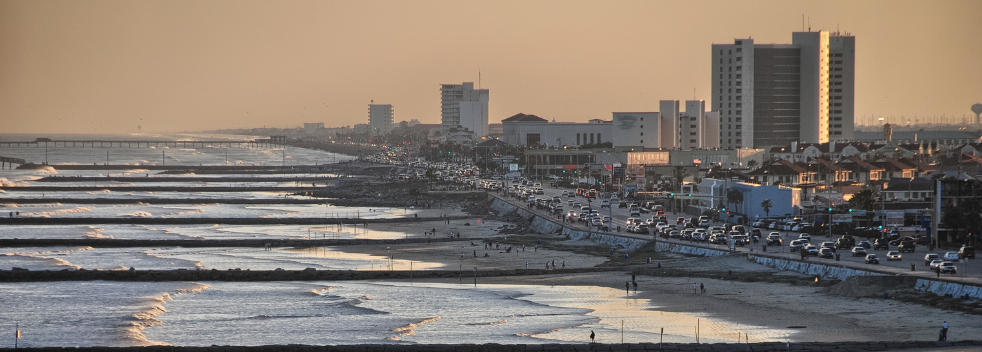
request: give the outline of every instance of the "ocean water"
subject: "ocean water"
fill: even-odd
[[[136,346],[158,344],[186,346],[296,344],[407,344],[499,343],[503,344],[568,343],[586,343],[591,330],[596,332],[600,343],[629,342],[695,342],[694,331],[697,318],[701,323],[700,342],[726,342],[738,331],[750,332],[753,340],[782,340],[788,337],[784,331],[735,325],[701,316],[658,312],[648,300],[626,298],[620,290],[597,287],[565,286],[477,285],[465,280],[461,283],[363,282],[295,282],[249,283],[206,282],[198,283],[112,283],[108,282],[54,283],[3,283],[0,288],[11,293],[0,296],[0,304],[11,308],[0,312],[0,330],[11,331],[13,323],[19,323],[22,332],[21,347],[54,346]],[[0,347],[8,347],[7,341],[1,341]]]
[[[487,285],[451,279],[446,283],[378,282],[72,282],[0,283],[0,331],[12,331],[17,323],[22,331],[20,347],[73,346],[137,346],[163,344],[194,346],[227,345],[389,343],[504,343],[587,342],[590,329],[596,332],[601,343],[654,341],[693,342],[695,325],[702,324],[702,342],[731,342],[736,331],[750,332],[752,341],[789,340],[788,331],[738,325],[708,317],[658,311],[657,302],[626,297],[622,291],[608,288],[568,286]],[[277,269],[374,270],[441,269],[439,264],[343,252],[344,247],[278,248],[268,252],[258,248],[97,248],[78,246],[26,248],[0,248],[0,270],[18,267],[34,270],[93,269],[107,270],[230,269],[272,270]],[[190,165],[263,165],[322,164],[354,158],[325,152],[291,148],[267,149],[233,148],[47,148],[0,148],[0,155],[53,164],[99,164],[108,163],[134,165],[132,170],[110,174],[169,178],[138,167],[147,164]],[[354,226],[233,226],[215,224],[175,226],[117,225],[0,226],[0,238],[224,239],[401,238],[408,234]],[[124,205],[0,203],[0,214],[15,212],[34,217],[411,217],[412,210],[327,206],[322,204],[286,205],[181,204],[171,205],[133,204]],[[280,192],[22,192],[0,193],[0,199],[55,197],[87,199],[106,198],[283,198]],[[47,168],[35,170],[0,170],[0,184],[23,186],[54,185],[126,185],[112,182],[41,183],[36,180],[48,176],[107,176],[106,171],[57,171]],[[82,136],[0,135],[0,140],[32,140],[38,136],[56,139],[175,139],[165,135]],[[135,185],[229,186],[230,182],[160,183]],[[256,137],[184,135],[176,137],[199,139],[252,139]],[[0,347],[13,347],[13,333],[0,336]],[[258,185],[243,174],[244,180],[230,185]]]

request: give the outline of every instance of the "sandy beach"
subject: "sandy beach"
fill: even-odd
[[[394,257],[398,259],[441,263],[444,269],[523,269],[528,261],[530,268],[544,269],[546,261],[557,264],[555,275],[480,277],[480,284],[593,286],[618,289],[625,301],[644,302],[643,310],[658,314],[679,313],[672,316],[673,324],[697,324],[696,319],[705,319],[701,328],[703,335],[732,336],[733,342],[737,342],[737,332],[752,342],[772,341],[773,335],[755,336],[754,331],[783,330],[790,341],[885,341],[934,340],[943,321],[949,322],[949,340],[976,339],[982,326],[979,316],[889,299],[834,295],[825,292],[831,283],[813,283],[814,278],[791,272],[781,272],[749,261],[744,254],[716,257],[697,257],[666,253],[641,253],[652,258],[652,264],[646,264],[638,257],[625,264],[620,251],[609,257],[607,248],[588,241],[571,241],[558,235],[502,234],[501,228],[516,225],[492,220],[465,226],[461,224],[407,223],[373,225],[379,231],[404,231],[414,236],[435,228],[438,236],[448,236],[450,230],[472,240],[446,243],[393,245],[382,248],[369,245],[341,247],[342,251]],[[562,263],[568,268],[624,265],[614,271],[591,273],[564,273]],[[633,272],[639,290],[624,291],[626,283],[631,281]],[[747,275],[766,278],[757,282],[746,282]],[[458,281],[451,278],[432,282],[449,283]],[[696,287],[701,283],[707,291],[701,294]],[[598,311],[594,313],[602,316],[614,313]],[[591,309],[619,309],[611,307],[591,307]],[[491,243],[494,249],[486,249],[485,243]],[[506,247],[512,247],[512,253],[505,253]]]

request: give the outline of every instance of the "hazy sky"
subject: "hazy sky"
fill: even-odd
[[[257,127],[294,127],[306,122],[324,122],[328,127],[366,123],[368,102],[393,104],[396,121],[418,119],[425,123],[439,123],[440,105],[439,84],[472,81],[490,89],[491,122],[522,112],[562,121],[584,122],[593,118],[609,119],[613,111],[658,111],[658,100],[699,98],[709,101],[711,45],[751,37],[758,43],[790,43],[792,31],[801,31],[803,13],[814,29],[849,32],[857,37],[856,116],[970,115],[969,106],[982,100],[982,1],[453,1],[141,1],[30,1],[0,0],[0,132],[105,133],[154,132]]]

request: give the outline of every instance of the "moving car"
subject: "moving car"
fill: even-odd
[[[903,241],[905,242],[901,242],[897,249],[902,253],[903,252],[907,252],[914,253],[916,245],[914,241]]]
[[[925,265],[929,265],[932,261],[941,259],[939,255],[933,253],[929,253],[925,255],[924,260]]]
[[[929,265],[929,268],[932,270],[938,270],[943,262],[941,259],[935,259],[937,260],[932,260]]]
[[[889,242],[887,239],[883,238],[879,238],[874,241],[873,248],[874,250],[889,249]]]
[[[819,249],[818,256],[821,258],[826,258],[830,259],[834,257],[833,251],[832,249],[827,247],[822,247],[824,248]]]
[[[964,245],[959,249],[958,253],[958,257],[961,258],[966,258],[975,259],[975,248],[971,246],[965,245]]]
[[[766,241],[767,245],[772,246],[780,246],[782,243],[782,241],[780,233],[776,232],[771,232],[767,237]]]
[[[887,261],[892,261],[896,260],[897,261],[901,261],[902,257],[900,253],[896,251],[889,251],[886,253]]]
[[[942,257],[943,260],[948,261],[955,261],[959,259],[959,257],[958,252],[952,251],[947,251]]]
[[[794,240],[790,242],[789,247],[790,252],[795,252],[804,248],[804,243],[806,242],[799,240]]]
[[[865,248],[858,246],[856,246],[852,248],[851,252],[853,257],[866,255],[867,253]]]
[[[818,254],[818,249],[816,246],[812,245],[806,245],[804,249],[809,256],[817,256]]]
[[[950,261],[946,261],[941,263],[939,267],[940,271],[940,273],[948,273],[955,274],[957,273],[957,269],[955,265],[951,262]]]
[[[873,245],[868,241],[864,240],[859,242],[858,245],[867,249],[872,249],[873,247]]]
[[[877,256],[874,254],[867,254],[865,258],[865,263],[868,264],[879,264],[879,260]]]

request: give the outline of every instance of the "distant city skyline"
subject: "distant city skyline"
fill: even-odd
[[[50,1],[0,1],[0,108],[0,124],[4,133],[137,133],[140,125],[144,133],[263,127],[296,127],[323,121],[326,128],[366,123],[365,105],[375,101],[399,107],[395,122],[415,119],[428,124],[441,124],[440,85],[474,81],[475,88],[494,90],[487,118],[491,124],[521,112],[567,123],[609,118],[616,111],[658,111],[660,100],[703,100],[712,105],[710,45],[733,43],[735,39],[752,38],[757,44],[788,43],[790,32],[806,30],[838,31],[856,36],[855,125],[879,124],[878,117],[900,125],[939,121],[943,114],[949,122],[975,121],[970,106],[982,101],[982,51],[976,36],[982,32],[982,1],[830,1],[826,2],[786,1],[721,2],[717,1],[534,2],[368,1],[213,1],[205,2],[143,1],[82,1],[72,2]]]

